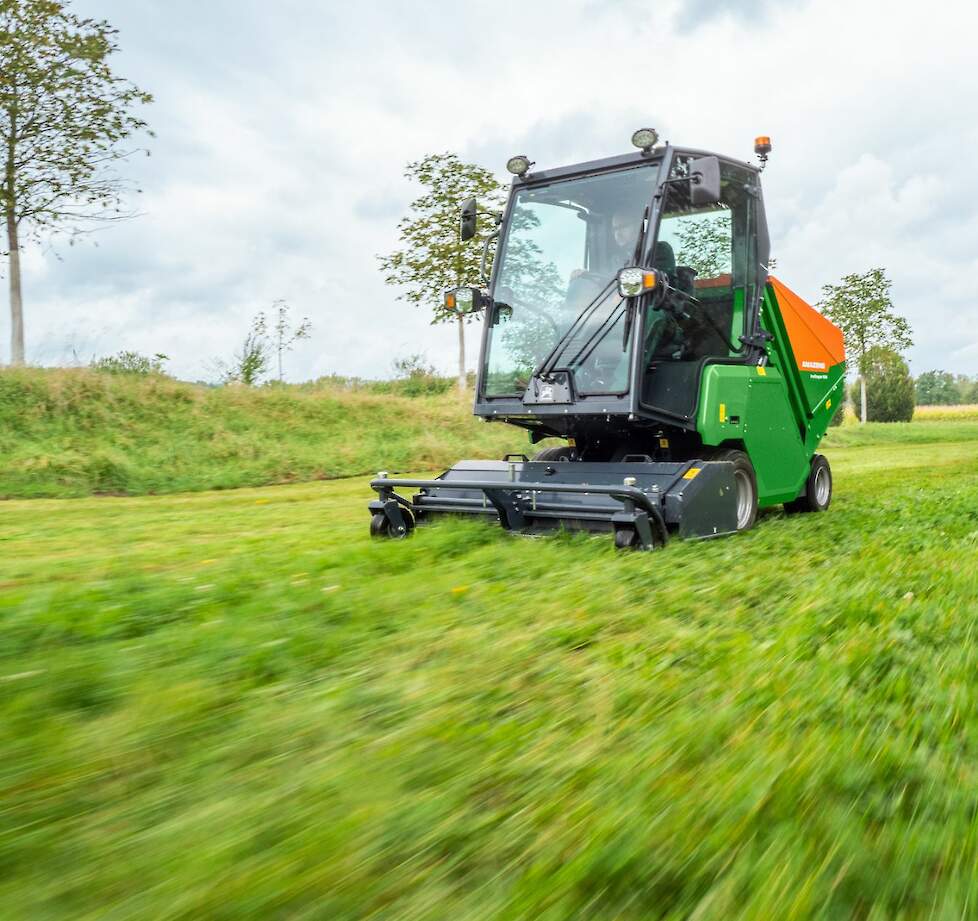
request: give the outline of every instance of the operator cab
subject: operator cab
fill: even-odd
[[[501,223],[488,298],[480,295],[487,309],[475,414],[529,428],[534,439],[556,435],[609,444],[622,437],[640,443],[643,422],[648,436],[669,429],[695,433],[700,378],[705,364],[757,362],[760,354],[754,345],[769,250],[757,167],[697,151],[667,147],[549,171],[517,175]],[[652,273],[658,288],[624,297],[618,273],[629,266]],[[695,189],[703,164],[714,171],[710,201]]]

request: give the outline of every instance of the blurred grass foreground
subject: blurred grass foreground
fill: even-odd
[[[607,536],[514,537],[483,521],[440,521],[404,542],[372,543],[367,536],[366,479],[154,496],[16,500],[0,504],[0,913],[4,919],[280,918],[341,919],[969,918],[978,897],[978,420],[834,429],[826,448],[836,476],[836,498],[825,516],[766,514],[749,534],[642,554],[616,554]],[[402,467],[422,468],[523,447],[520,433],[475,424],[455,395],[389,398],[377,393],[208,391],[156,378],[133,385],[80,372],[4,373],[0,378],[4,494],[25,496],[197,489]],[[98,479],[86,465],[94,455],[110,459],[125,477]]]

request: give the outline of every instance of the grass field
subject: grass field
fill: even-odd
[[[404,543],[369,542],[364,479],[160,497],[14,501],[0,505],[0,905],[4,919],[240,918],[417,919],[879,918],[974,918],[978,898],[978,425],[948,422],[856,433],[844,428],[830,454],[836,477],[836,501],[822,517],[768,515],[747,535],[644,554],[616,555],[607,536],[514,537],[480,521],[435,523]]]

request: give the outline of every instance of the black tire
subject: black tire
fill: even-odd
[[[398,533],[393,530],[387,517],[382,513],[376,513],[371,517],[370,530],[371,536],[375,538],[403,539],[410,535],[414,528],[415,522],[412,512],[402,506],[401,511],[407,529],[402,533]]]
[[[831,503],[832,493],[832,476],[829,462],[824,456],[817,454],[812,457],[810,471],[801,496],[791,502],[784,504],[785,511],[790,514],[826,511]]]
[[[568,444],[544,449],[539,452],[533,457],[533,461],[558,462],[564,462],[573,461],[577,459],[576,449]]]
[[[758,509],[758,496],[756,474],[747,453],[734,449],[724,449],[706,459],[713,461],[725,461],[733,464],[735,484],[737,489],[737,531],[746,531],[752,528],[756,522]]]

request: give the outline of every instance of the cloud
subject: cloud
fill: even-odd
[[[781,0],[780,4],[773,0],[685,0],[679,6],[674,20],[678,33],[691,32],[714,19],[726,17],[753,24],[763,20],[775,10],[799,5],[807,0]]]
[[[978,144],[978,86],[968,29],[947,29],[947,21],[970,21],[969,7],[953,3],[938,17],[919,17],[913,8],[880,2],[712,2],[502,2],[448,6],[381,2],[355,7],[288,0],[272,5],[251,0],[136,4],[122,0],[75,0],[78,13],[107,18],[121,30],[118,69],[157,96],[147,115],[158,135],[151,157],[132,164],[132,175],[144,189],[141,218],[97,234],[98,245],[31,251],[25,259],[28,353],[34,360],[55,361],[74,350],[164,352],[181,376],[201,378],[213,356],[231,354],[255,313],[280,296],[313,322],[313,337],[289,356],[288,372],[295,380],[329,372],[386,375],[395,356],[424,351],[444,371],[452,369],[457,341],[452,326],[436,326],[383,282],[375,256],[397,246],[396,224],[417,192],[403,176],[404,164],[434,151],[451,150],[498,171],[519,151],[545,167],[622,153],[635,127],[654,126],[665,139],[748,158],[755,134],[772,134],[775,148],[763,179],[778,274],[802,295],[816,300],[822,284],[882,264],[893,278],[896,306],[915,326],[914,366],[978,373],[976,175],[964,155]],[[474,363],[479,327],[468,328],[470,364]],[[0,343],[9,330],[2,315]]]

